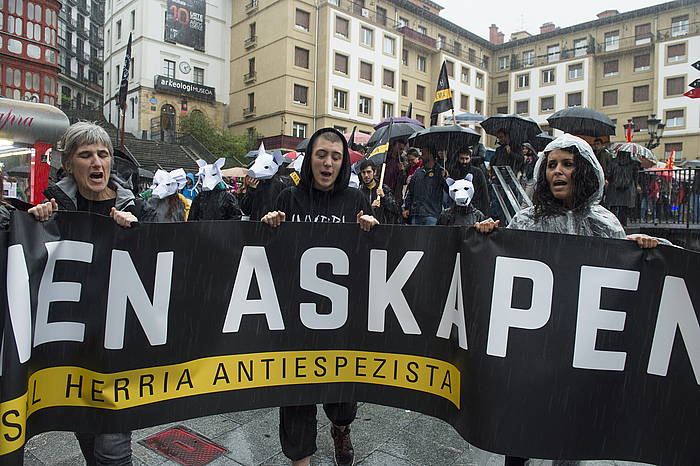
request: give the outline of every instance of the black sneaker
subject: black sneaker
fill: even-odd
[[[334,441],[334,458],[336,466],[352,466],[354,463],[354,452],[350,436],[350,427],[346,426],[345,430],[341,431],[331,424],[331,435]]]

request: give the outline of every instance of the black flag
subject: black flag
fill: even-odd
[[[412,118],[412,102],[410,102],[409,105],[406,115],[407,118]]]
[[[128,42],[122,74],[120,85],[118,100],[117,104],[119,108],[124,109],[126,108],[126,98],[128,90],[128,85],[129,75],[131,60],[132,34],[130,33]]]
[[[453,109],[452,90],[450,89],[449,80],[447,72],[446,62],[444,60],[443,62],[438,80],[435,97],[431,113],[431,126],[436,125],[437,123],[437,118],[440,113]]]
[[[377,144],[366,157],[367,159],[371,159],[376,167],[378,167],[384,163],[385,163],[387,154],[389,150],[390,140],[391,131],[392,131],[393,120],[390,120],[389,124],[383,128],[384,132],[380,140]]]
[[[349,140],[348,143],[348,147],[352,150],[356,150],[354,146],[355,146],[354,139],[357,126],[354,126]]]

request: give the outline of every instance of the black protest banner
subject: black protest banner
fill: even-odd
[[[381,226],[366,234],[355,225],[286,224],[276,230],[255,222],[205,222],[181,224],[143,224],[133,229],[118,229],[109,218],[62,212],[52,222],[40,224],[23,214],[15,215],[7,251],[7,300],[0,386],[0,450],[4,462],[21,461],[21,447],[28,438],[45,430],[120,431],[216,413],[273,406],[359,400],[416,410],[448,421],[469,442],[495,452],[543,458],[622,459],[665,464],[692,464],[700,453],[696,439],[700,431],[700,327],[694,305],[699,302],[699,255],[665,246],[644,252],[631,242],[503,230],[486,237],[461,228]]]

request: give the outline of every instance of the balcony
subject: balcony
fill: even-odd
[[[682,38],[691,35],[696,35],[700,33],[700,22],[688,23],[682,22],[675,24],[669,28],[661,29],[657,30],[656,37],[657,41],[673,40]]]
[[[256,78],[256,74],[257,75],[255,71],[252,71],[244,75],[243,79],[244,81],[244,83],[249,84],[255,82]]]
[[[407,39],[417,44],[428,48],[432,50],[437,48],[437,40],[427,35],[414,30],[407,26],[401,26],[396,29],[400,33]]]
[[[79,62],[85,63],[87,64],[91,63],[91,58],[89,53],[87,52],[77,52],[76,56]]]
[[[245,10],[247,14],[252,14],[257,11],[258,7],[258,0],[251,0],[250,2],[245,5]]]
[[[85,39],[89,40],[90,34],[90,32],[88,28],[83,25],[83,26],[78,25],[76,28],[77,35]]]
[[[245,49],[249,49],[255,47],[257,43],[257,36],[252,36],[245,39],[244,44]]]
[[[71,17],[66,17],[64,20],[66,24],[66,27],[70,30],[75,30],[76,28],[76,20]]]
[[[653,36],[653,34],[636,37],[632,36],[619,38],[614,41],[608,41],[597,44],[594,48],[596,54],[601,55],[609,54],[610,55],[628,51],[631,49],[643,49],[652,47],[655,41]]]
[[[90,10],[86,2],[84,1],[79,1],[77,5],[77,8],[79,12],[86,16],[90,16]]]
[[[341,0],[338,5],[329,1],[325,3],[332,8],[359,16],[361,16],[365,21],[369,21],[377,25],[388,26],[391,28],[396,28],[397,24],[394,20],[388,17],[385,12],[380,11],[379,13],[366,7],[362,4],[353,2],[349,0]]]
[[[102,60],[97,57],[91,57],[91,67],[97,71],[102,71],[103,69],[103,60]]]
[[[243,117],[249,118],[250,117],[254,116],[256,112],[256,108],[254,107],[248,107],[243,109]]]

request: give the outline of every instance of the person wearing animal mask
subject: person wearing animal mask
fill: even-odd
[[[201,190],[192,203],[187,221],[210,220],[240,220],[243,215],[235,196],[227,191],[222,178],[221,170],[226,159],[220,158],[213,164],[208,164],[203,160],[198,160],[197,163],[200,168],[198,174],[198,185],[201,185]]]
[[[253,164],[249,169],[245,181],[246,188],[240,199],[243,212],[250,216],[250,219],[257,220],[274,209],[275,201],[279,195],[287,186],[280,176],[279,171],[280,166],[284,163],[284,157],[278,150],[273,153],[269,153],[265,151],[264,144],[261,143],[257,156]]]
[[[153,186],[140,195],[145,200],[145,203],[141,220],[145,222],[179,222],[186,221],[188,216],[190,206],[189,201],[186,197],[178,192],[180,189],[184,188],[187,178],[184,170],[180,168],[169,172],[160,169],[155,173]]]
[[[437,225],[448,225],[471,226],[485,219],[484,215],[479,209],[475,208],[472,202],[475,195],[475,188],[473,182],[473,175],[469,172],[463,179],[455,180],[448,178],[446,181],[449,187],[449,194],[454,203],[450,208],[441,214]]]

